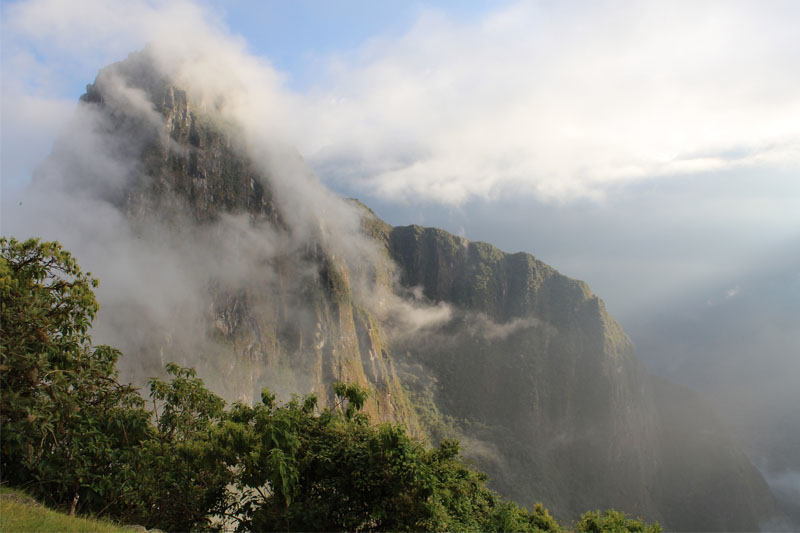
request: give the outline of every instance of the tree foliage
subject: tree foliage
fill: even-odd
[[[169,366],[167,370],[174,378],[168,383],[153,379],[151,383],[152,410],[133,386],[119,383],[115,366],[120,353],[109,346],[92,346],[88,330],[99,307],[92,290],[99,283],[88,273],[83,273],[72,256],[56,242],[20,241],[2,238],[0,261],[0,293],[2,305],[0,356],[2,447],[2,481],[25,488],[52,505],[73,512],[107,515],[164,529],[186,530],[202,522],[222,499],[231,472],[215,464],[210,429],[222,412],[224,402],[204,388],[192,371]]]
[[[0,358],[2,445],[2,477],[10,483],[25,484],[37,495],[56,505],[68,506],[70,510],[100,511],[109,498],[125,498],[120,493],[126,490],[125,480],[117,477],[135,446],[150,437],[149,417],[135,388],[118,383],[115,365],[120,352],[108,346],[92,347],[88,330],[98,308],[92,289],[97,283],[90,274],[82,272],[73,257],[58,244],[29,240],[23,243],[3,238],[0,262],[0,295],[2,303]]]
[[[653,533],[660,533],[662,529],[659,524],[648,524],[640,519],[633,519],[629,517],[624,513],[613,510],[607,510],[603,513],[596,511],[590,511],[583,514],[577,524],[576,530],[581,533],[625,533],[630,532]]]
[[[470,468],[459,456],[459,443],[448,439],[432,450],[409,436],[401,425],[371,425],[367,416],[359,412],[370,392],[355,384],[334,382],[335,406],[319,412],[315,396],[296,397],[281,406],[272,392],[264,389],[261,402],[253,406],[237,403],[227,409],[222,399],[206,389],[193,370],[167,364],[168,380],[151,378],[147,402],[133,387],[118,382],[115,364],[120,353],[109,346],[92,346],[88,331],[98,308],[92,289],[98,285],[59,244],[1,239],[0,290],[2,309],[0,356],[3,482],[28,489],[52,505],[75,512],[103,515],[130,523],[179,531],[223,525],[251,531],[418,530],[489,531],[558,531],[562,528],[539,503],[530,511],[503,500],[485,486],[485,475]],[[620,513],[586,513],[578,524],[579,531],[657,531]]]
[[[115,510],[115,514],[131,521],[170,531],[186,531],[193,527],[209,527],[211,514],[223,511],[227,485],[233,480],[232,472],[227,468],[218,440],[216,430],[223,416],[224,401],[206,389],[193,370],[170,363],[165,366],[170,381],[154,378],[150,380],[150,401],[153,425],[152,438],[142,443],[141,451],[136,457],[137,463],[128,476],[139,488],[136,500],[128,503],[127,508]]]
[[[271,393],[264,391],[261,405],[249,406],[235,403],[224,426],[225,448],[233,452],[231,463],[240,467],[236,482],[237,492],[246,496],[241,500],[237,519],[240,529],[261,531],[298,530],[308,531],[423,530],[490,531],[512,528],[519,531],[558,530],[557,525],[540,506],[532,513],[503,501],[485,486],[485,476],[469,468],[458,456],[458,442],[445,440],[438,448],[428,449],[407,435],[403,427],[391,424],[369,425],[367,418],[328,410],[315,415],[316,397],[296,398],[282,406],[277,406]],[[347,388],[336,385],[335,392],[343,395]]]

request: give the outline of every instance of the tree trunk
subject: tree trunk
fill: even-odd
[[[74,496],[70,508],[69,515],[74,517],[76,508],[79,498],[79,482],[76,480],[73,488],[74,492]]]

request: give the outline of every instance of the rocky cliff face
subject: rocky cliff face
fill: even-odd
[[[412,226],[390,230],[390,251],[402,269],[404,284],[421,286],[426,299],[453,303],[457,310],[455,319],[425,336],[398,340],[398,351],[426,368],[437,378],[436,403],[443,412],[455,418],[464,431],[475,448],[495,451],[488,466],[499,489],[518,500],[531,502],[546,495],[550,506],[571,516],[583,509],[624,505],[631,512],[652,514],[655,509],[648,490],[640,490],[651,482],[660,458],[655,453],[657,429],[645,371],[636,358],[631,343],[584,282],[569,279],[527,254],[505,254],[485,243],[468,243],[440,230]]]
[[[212,387],[231,399],[252,400],[265,385],[285,394],[317,392],[323,406],[330,403],[330,382],[339,379],[367,385],[374,391],[367,409],[376,419],[402,422],[423,438],[459,437],[499,491],[527,506],[541,500],[562,518],[573,518],[586,509],[612,507],[672,526],[691,529],[754,530],[773,510],[773,501],[756,470],[723,438],[724,431],[716,426],[707,435],[704,417],[694,425],[683,424],[683,414],[695,411],[697,401],[662,383],[653,385],[626,335],[584,283],[567,278],[528,254],[505,254],[488,244],[470,242],[438,229],[413,226],[392,228],[363,207],[326,196],[305,170],[289,176],[275,169],[303,167],[296,157],[288,167],[258,164],[233,125],[207,108],[201,109],[142,53],[104,69],[82,99],[82,108],[89,111],[97,149],[91,153],[67,139],[59,143],[39,179],[60,181],[70,190],[94,196],[126,214],[136,239],[157,243],[178,267],[174,283],[189,290],[171,299],[163,316],[125,302],[103,306],[106,331],[137,333],[120,337],[127,375],[142,381],[168,360],[196,366]],[[298,196],[290,197],[291,180],[299,180],[329,203],[297,214]],[[708,456],[715,458],[714,468],[698,469]],[[114,163],[98,167],[97,157],[107,157]],[[356,232],[342,221],[353,216]],[[170,292],[163,283],[157,292]]]
[[[456,309],[453,320],[422,335],[397,339],[393,347],[412,370],[403,375],[413,384],[413,369],[429,376],[427,384],[441,418],[450,420],[449,428],[428,422],[427,429],[461,437],[469,451],[489,473],[493,486],[518,501],[528,503],[541,499],[559,515],[572,518],[587,508],[612,507],[653,519],[678,530],[754,530],[779,511],[760,474],[737,447],[700,396],[661,379],[651,378],[636,356],[630,340],[585,283],[565,277],[526,253],[506,254],[485,243],[473,243],[437,229],[414,226],[391,228],[383,225],[381,238],[402,272],[401,283],[422,288],[423,297],[433,302],[450,302]]]

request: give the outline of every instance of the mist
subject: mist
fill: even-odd
[[[798,10],[793,2],[674,4],[642,4],[627,10],[616,4],[506,3],[470,16],[453,16],[447,9],[422,7],[403,28],[331,51],[316,51],[301,84],[296,72],[282,71],[226,22],[226,8],[218,3],[135,1],[123,3],[38,1],[3,4],[2,235],[58,240],[101,282],[97,294],[102,307],[93,330],[94,341],[123,349],[122,375],[142,384],[168,361],[204,368],[211,386],[231,399],[251,399],[266,384],[285,396],[310,389],[310,377],[273,366],[269,376],[248,375],[250,369],[218,368],[219,337],[235,329],[242,293],[257,284],[285,323],[293,323],[319,346],[325,343],[306,287],[322,284],[315,258],[328,257],[344,266],[348,286],[360,303],[391,327],[395,343],[421,336],[435,348],[448,343],[447,328],[479,339],[495,341],[554,326],[529,318],[503,323],[424,298],[418,289],[386,290],[399,285],[397,269],[361,231],[363,209],[343,198],[356,196],[391,224],[439,226],[472,241],[488,241],[508,252],[527,251],[569,276],[586,281],[628,333],[649,370],[700,391],[714,406],[798,525],[798,471],[800,383],[800,229],[800,128]],[[154,138],[163,154],[189,156],[192,146],[175,143],[148,93],[110,70],[96,80],[115,119],[77,98],[101,67],[141,50],[169,83],[186,90],[193,105],[228,134],[280,209],[273,219],[218,212],[199,223],[181,203],[160,205],[164,219],[127,211],[129,190],[159,183],[143,169],[139,156]],[[497,451],[477,439],[472,447],[489,458]],[[233,391],[214,373],[242,379]]]
[[[240,324],[244,294],[256,286],[259,299],[269,302],[284,321],[307,337],[320,337],[318,311],[308,296],[309,287],[320,285],[319,257],[326,257],[345,273],[347,288],[379,316],[397,316],[397,331],[414,331],[450,316],[448,307],[404,300],[376,284],[379,269],[392,281],[393,267],[361,229],[362,208],[325,188],[295,150],[273,131],[271,96],[258,81],[271,78],[272,71],[220,38],[190,52],[169,42],[154,42],[122,63],[104,69],[77,106],[46,160],[38,167],[28,188],[4,198],[3,231],[22,239],[32,236],[59,241],[102,283],[97,293],[102,309],[91,332],[96,343],[110,344],[130,355],[119,363],[123,378],[143,385],[149,377],[162,373],[167,361],[197,368],[215,390],[229,398],[251,401],[265,383],[286,398],[295,392],[310,392],[313,379],[300,368],[274,368],[249,375],[247,368],[237,371],[220,354],[230,350],[218,337],[231,336]],[[202,120],[211,120],[251,167],[250,189],[255,190],[255,179],[270,197],[263,200],[265,215],[217,213],[214,205],[192,209],[168,189],[158,198],[144,192],[163,185],[164,176],[150,173],[144,154],[190,161],[194,147],[175,140],[170,132],[181,117],[159,113],[160,102],[150,100],[162,83],[186,88]],[[207,75],[225,64],[225,78]]]
[[[759,468],[791,520],[788,525],[773,524],[765,529],[795,530],[800,524],[800,509],[798,505],[800,460],[800,366],[800,238],[779,249],[761,257],[740,274],[720,280],[693,293],[674,298],[659,310],[630,320],[627,328],[637,346],[638,353],[654,372],[700,391],[712,404],[755,465]]]

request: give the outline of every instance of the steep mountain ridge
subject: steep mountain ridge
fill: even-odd
[[[616,507],[647,516],[680,530],[757,530],[761,522],[778,514],[773,497],[760,474],[736,445],[702,397],[660,378],[650,377],[627,336],[586,284],[563,275],[526,253],[506,254],[488,244],[470,242],[438,229],[415,226],[393,228],[372,224],[382,229],[384,242],[403,273],[400,280],[407,285],[423,287],[423,296],[434,302],[447,301],[461,309],[455,319],[423,338],[402,339],[392,347],[436,377],[436,404],[443,414],[457,420],[455,434],[466,439],[467,447],[490,474],[495,488],[521,502],[547,494],[547,505],[569,517],[588,507]]]
[[[434,229],[400,228],[393,231],[393,249],[407,252],[394,254],[412,284],[422,280],[429,298],[450,301],[471,312],[463,314],[461,321],[448,325],[442,335],[456,341],[443,346],[413,340],[405,344],[415,358],[426,363],[438,375],[442,397],[439,403],[449,415],[503,429],[496,434],[514,432],[515,447],[506,438],[492,443],[510,456],[524,456],[518,467],[506,471],[538,471],[525,482],[517,477],[504,483],[498,479],[498,488],[523,500],[544,493],[552,499],[553,508],[574,510],[573,505],[604,507],[616,504],[602,498],[613,484],[622,488],[636,478],[642,485],[651,475],[648,471],[655,458],[642,456],[641,451],[653,448],[655,429],[647,416],[649,399],[642,388],[644,370],[634,357],[632,346],[584,283],[566,278],[526,254],[506,255],[484,243],[470,243],[465,246],[429,246],[433,242],[454,238]],[[442,259],[452,279],[416,280],[414,262],[405,261],[415,247],[409,240],[410,235],[425,256]],[[579,457],[584,464],[584,479],[579,488],[561,479]],[[641,513],[653,508],[644,490],[626,502],[629,510]],[[474,313],[490,318],[486,327]],[[636,446],[629,446],[631,434],[637,435]],[[501,324],[508,326],[500,334],[493,330]],[[489,439],[494,431],[483,432],[483,439]]]
[[[88,126],[93,132],[91,150],[67,134],[39,174],[40,183],[59,183],[70,192],[91,195],[125,213],[139,254],[142,241],[164,265],[176,264],[177,278],[152,277],[162,314],[128,300],[104,305],[98,336],[124,350],[123,372],[141,383],[169,360],[196,367],[213,388],[231,399],[252,400],[265,385],[282,394],[316,392],[323,406],[331,404],[330,383],[337,379],[357,382],[374,390],[366,410],[377,420],[401,421],[422,438],[459,437],[499,491],[527,506],[540,500],[560,517],[570,519],[586,509],[612,507],[678,528],[718,530],[754,530],[775,512],[774,502],[757,470],[724,439],[724,429],[680,424],[698,405],[668,383],[653,384],[627,336],[586,284],[564,276],[527,253],[507,254],[486,243],[471,242],[435,228],[389,226],[364,207],[328,194],[295,153],[255,152],[233,123],[209,107],[200,107],[167,75],[159,72],[146,51],[104,69],[81,100],[81,116],[74,128]],[[730,450],[709,470],[694,468],[720,449]]]

